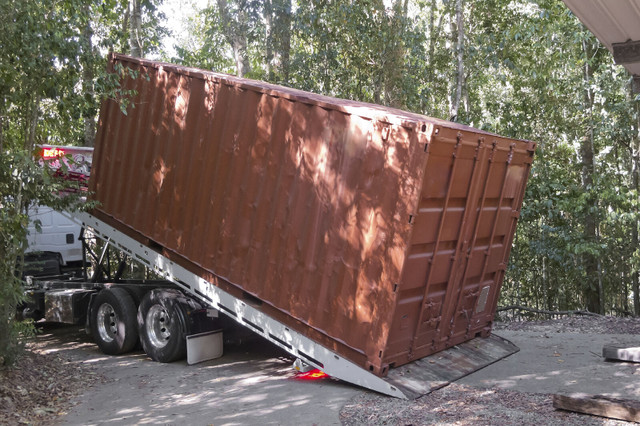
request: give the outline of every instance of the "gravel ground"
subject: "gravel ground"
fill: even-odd
[[[340,421],[346,425],[415,425],[432,424],[453,425],[514,425],[529,424],[552,425],[621,425],[630,423],[556,410],[552,408],[551,395],[529,393],[493,388],[479,388],[455,383],[414,401],[403,401],[369,392],[359,393],[345,404],[340,411]],[[41,336],[29,344],[25,355],[13,369],[0,369],[0,424],[57,424],[70,408],[72,397],[79,395],[89,395],[93,387],[105,382],[105,378],[100,372],[100,364],[92,367],[85,363],[71,362],[55,350],[61,343],[46,342],[46,336]],[[494,328],[498,333],[502,330],[544,333],[590,333],[640,335],[640,319],[584,316],[573,316],[555,320],[502,323],[496,324]],[[93,344],[83,340],[65,343],[65,347],[69,345],[78,346]]]
[[[341,421],[346,425],[423,425],[427,424],[446,425],[602,425],[626,425],[631,423],[564,411],[555,410],[552,405],[552,395],[528,393],[491,388],[483,389],[453,383],[444,388],[413,401],[405,401],[389,398],[372,393],[361,394],[353,398],[340,412]],[[640,334],[640,318],[634,319],[588,316],[573,316],[555,320],[502,323],[495,324],[494,331],[504,330],[549,333]]]
[[[341,410],[341,421],[346,425],[424,425],[428,424],[441,425],[577,425],[623,425],[629,423],[555,410],[552,406],[551,395],[525,393],[495,389],[478,389],[454,383],[440,390],[413,401],[404,401],[367,393],[356,397]]]
[[[517,331],[567,333],[581,332],[585,333],[608,334],[632,334],[640,335],[640,318],[628,318],[575,315],[553,320],[512,322],[496,323],[494,326],[494,331],[504,330]]]

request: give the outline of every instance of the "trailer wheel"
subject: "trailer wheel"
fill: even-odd
[[[95,342],[104,353],[110,355],[117,355],[131,351],[135,346],[138,340],[138,332],[136,320],[136,306],[132,298],[126,290],[115,287],[101,290],[96,296],[92,306],[90,322],[91,332]]]
[[[145,351],[149,357],[158,362],[172,362],[186,357],[186,332],[185,313],[179,299],[183,295],[175,290],[154,289],[147,293],[143,298],[140,304],[137,317],[140,340]]]

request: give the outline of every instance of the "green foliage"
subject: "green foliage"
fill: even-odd
[[[16,306],[23,300],[22,273],[23,254],[27,247],[27,227],[29,222],[28,209],[36,203],[47,205],[59,210],[82,208],[81,201],[77,196],[65,195],[65,190],[69,184],[55,175],[52,167],[38,165],[33,159],[33,153],[18,149],[6,149],[0,157],[0,358],[6,363],[12,362],[18,354],[24,340],[32,331],[28,323],[15,322]]]
[[[21,265],[27,242],[28,208],[35,204],[47,205],[59,210],[85,207],[76,196],[61,196],[67,184],[56,177],[48,167],[42,167],[33,160],[35,144],[48,143],[66,145],[76,145],[84,143],[86,123],[95,120],[99,99],[109,96],[127,99],[128,92],[119,88],[117,75],[110,75],[105,72],[105,62],[86,39],[86,29],[96,15],[97,4],[76,0],[55,1],[47,0],[20,1],[0,0],[0,24],[4,30],[0,34],[0,140],[0,358],[5,362],[13,361],[20,346],[19,337],[28,335],[29,325],[15,321],[15,307],[22,299]]]
[[[91,8],[90,19],[98,42],[96,46],[103,50],[124,53],[129,53],[129,0],[81,0],[83,4],[90,4]],[[170,32],[163,24],[167,18],[160,12],[159,7],[164,0],[141,0],[142,28],[142,44],[145,56],[161,53],[161,39]]]
[[[176,46],[177,57],[170,58],[171,62],[219,72],[230,73],[234,73],[234,61],[227,54],[226,42],[223,33],[220,16],[217,8],[212,6],[203,10],[189,21],[188,31],[192,38],[187,46]]]

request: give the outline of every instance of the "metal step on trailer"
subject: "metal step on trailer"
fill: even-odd
[[[141,260],[162,277],[173,282],[190,295],[208,305],[223,312],[240,323],[301,360],[335,378],[384,394],[403,399],[414,399],[444,386],[449,383],[514,353],[520,349],[501,337],[478,338],[390,371],[388,377],[382,378],[377,376],[301,334],[233,296],[106,223],[86,212],[63,212],[64,215],[86,228],[92,229],[96,236],[135,259]]]

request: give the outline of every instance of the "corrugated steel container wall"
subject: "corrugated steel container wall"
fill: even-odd
[[[111,60],[139,73],[137,78],[125,77],[125,87],[137,92],[125,116],[116,101],[106,100],[101,111],[91,186],[100,205],[93,213],[231,292],[252,302],[260,309],[377,374],[384,375],[389,364],[397,366],[489,331],[534,149],[533,143],[500,138],[474,129],[392,109],[326,97],[230,76],[116,55]]]

